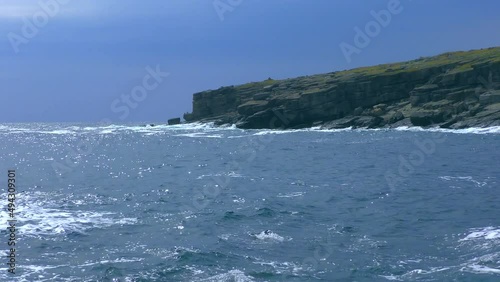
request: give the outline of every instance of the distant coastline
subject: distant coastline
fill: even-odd
[[[406,62],[382,65],[282,80],[269,79],[264,81],[200,92],[193,95],[193,112],[184,114],[185,122],[213,122],[217,125],[234,124],[239,128],[248,129],[293,129],[313,127],[319,127],[323,129],[351,128],[392,128],[404,126],[438,127],[453,129],[500,126],[500,47],[486,49],[445,53],[437,56],[422,58]]]

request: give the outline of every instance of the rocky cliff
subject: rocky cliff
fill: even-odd
[[[235,124],[240,128],[297,128],[315,126],[321,126],[325,128],[366,127],[371,128],[389,126],[411,125],[418,126],[437,126],[454,128],[495,126],[500,124],[500,47],[486,49],[448,53],[401,63],[388,64],[283,80],[269,80],[196,93],[193,98],[193,112],[183,115],[186,122],[203,121],[213,121],[217,124]]]

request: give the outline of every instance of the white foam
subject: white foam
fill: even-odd
[[[86,134],[98,132],[100,134],[115,134],[121,132],[136,132],[150,135],[168,132],[187,131],[203,132],[222,131],[238,131],[243,132],[244,130],[237,128],[235,124],[219,126],[215,126],[213,122],[208,123],[187,123],[175,125],[158,124],[154,126],[149,125],[119,125],[119,124],[88,126],[84,127],[76,126],[45,124],[24,124],[0,125],[0,133],[8,134],[27,133],[34,133],[64,135],[69,134]],[[252,135],[287,134],[301,132],[322,132],[326,133],[352,131],[356,132],[371,131],[399,131],[422,132],[435,132],[465,134],[500,134],[500,126],[496,126],[483,128],[476,127],[463,129],[452,129],[412,127],[404,126],[391,129],[385,128],[372,129],[362,128],[353,129],[350,127],[339,129],[323,129],[319,126],[315,127],[300,129],[279,130],[261,129]],[[231,138],[238,138],[244,136],[234,136]],[[218,138],[216,134],[210,138]]]
[[[122,217],[118,214],[109,212],[97,212],[77,210],[67,210],[60,208],[55,208],[56,203],[48,201],[46,195],[37,194],[19,193],[17,196],[17,205],[15,219],[18,221],[19,233],[28,236],[50,236],[66,234],[74,232],[85,234],[85,231],[92,228],[106,228],[115,225],[131,225],[137,222],[137,218],[126,218]],[[0,212],[0,225],[6,226],[9,219],[7,212]]]
[[[487,182],[478,181],[476,180],[471,176],[440,176],[439,178],[446,181],[453,181],[451,180],[460,181],[466,181],[474,183],[476,187],[482,187],[488,184],[487,183]]]
[[[288,134],[293,133],[310,132],[329,133],[333,133],[351,131],[352,127],[345,128],[339,129],[321,129],[321,127],[313,127],[309,128],[299,129],[277,130],[275,129],[271,130],[267,129],[263,130],[259,130],[259,132],[252,134],[255,136],[267,135],[272,134]]]
[[[198,138],[222,138],[222,135],[220,134],[212,134],[212,135],[199,132],[195,132],[197,133],[178,134],[173,136],[185,137]]]
[[[260,131],[252,135],[257,136],[272,134],[285,134],[298,132],[300,131],[294,130],[263,130],[265,131]]]
[[[37,131],[37,133],[52,134],[59,135],[70,134],[74,134],[75,132],[71,130],[53,130],[51,131]]]
[[[306,193],[304,192],[290,192],[292,193],[282,194],[281,193],[276,197],[282,198],[286,198],[299,197],[304,195]]]
[[[354,129],[350,127],[338,129],[323,129],[320,127],[314,127],[302,129],[288,130],[261,130],[253,135],[283,134],[295,133],[300,132],[315,132],[334,133],[351,131],[356,132],[366,132],[388,131],[386,132],[395,131],[424,132],[437,132],[444,133],[467,134],[500,134],[500,126],[487,127],[483,128],[476,127],[463,129],[445,129],[436,127],[432,128],[413,127],[405,126],[394,128],[377,128],[373,129],[365,128],[358,128]]]
[[[247,201],[243,198],[239,198],[239,197],[235,199],[233,199],[234,204],[235,203],[244,203]]]
[[[197,267],[187,265],[186,267],[185,265],[185,269],[190,270],[193,274],[193,275],[197,276],[195,275],[200,275],[206,272],[203,272],[205,271],[195,268]]]
[[[286,239],[285,238],[271,231],[265,232],[267,231],[262,231],[261,233],[257,234],[254,235],[254,237],[260,240],[268,240],[273,241],[282,242]]]
[[[243,271],[237,270],[231,270],[226,273],[221,274],[217,275],[204,279],[197,280],[197,281],[204,282],[253,282],[254,280],[250,277],[245,275]]]
[[[241,129],[239,129],[233,124],[230,125],[228,124],[220,126],[215,126],[213,122],[204,123],[196,122],[194,123],[187,123],[175,125],[171,125],[167,126],[168,129],[177,130],[181,130],[202,131],[244,131]]]
[[[71,277],[64,279],[58,277],[58,275],[47,274],[47,270],[51,270],[59,268],[70,267],[70,265],[23,265],[18,268],[23,270],[20,272],[16,272],[15,278],[17,279],[13,280],[13,275],[7,272],[7,268],[0,268],[0,281],[17,281],[21,282],[36,281],[40,282],[63,281],[77,281],[80,279],[76,277]],[[56,278],[60,278],[56,280]]]
[[[500,274],[500,269],[494,268],[489,267],[475,264],[471,265],[469,265],[461,269],[461,271],[466,271],[475,273],[494,274]]]
[[[56,134],[56,135],[79,134],[95,134],[95,133],[103,135],[111,134],[115,134],[123,132],[132,132],[143,133],[149,135],[171,132],[188,131],[202,132],[223,131],[242,131],[241,129],[237,129],[235,125],[216,126],[212,123],[187,123],[189,124],[170,125],[164,124],[160,124],[152,126],[148,124],[146,125],[132,125],[116,124],[87,126],[74,126],[51,124],[26,124],[0,125],[0,133],[8,134],[25,133]]]
[[[379,276],[387,279],[388,280],[397,281],[401,281],[416,280],[415,276],[424,275],[434,274],[434,273],[446,271],[452,269],[449,267],[432,267],[428,270],[420,269],[414,269],[407,272],[401,275],[379,275]]]
[[[486,228],[478,229],[473,229],[472,228],[473,232],[469,234],[464,238],[459,240],[461,242],[465,241],[484,240],[493,240],[500,239],[500,228],[496,227],[484,227]]]
[[[97,265],[113,263],[124,263],[139,262],[144,260],[144,258],[134,258],[130,259],[121,258],[113,260],[108,260],[96,261],[94,262],[88,261],[84,263],[79,265],[79,267],[85,267]]]
[[[115,130],[111,129],[105,129],[107,130],[102,130],[98,133],[101,134],[114,134],[116,133]]]
[[[403,281],[403,279],[398,276],[394,275],[379,275],[379,276],[384,278],[388,280],[395,281]]]
[[[499,134],[500,132],[500,126],[486,127],[482,128],[478,127],[474,127],[462,129],[447,129],[435,127],[433,128],[411,127],[407,126],[402,126],[400,127],[395,128],[392,130],[400,131],[423,132],[438,132],[445,133],[468,134]]]
[[[276,273],[281,274],[286,273],[290,273],[294,275],[298,275],[299,272],[303,270],[303,268],[294,263],[288,262],[283,262],[283,263],[275,261],[270,261],[270,262],[259,259],[252,263],[255,263],[253,264],[272,266]]]
[[[199,179],[203,179],[209,177],[213,177],[211,178],[218,177],[225,177],[223,176],[234,178],[241,178],[245,176],[241,174],[234,171],[230,171],[228,172],[213,174],[205,174],[198,177],[196,178]]]

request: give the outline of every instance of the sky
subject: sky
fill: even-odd
[[[409,60],[450,51],[466,50],[500,46],[500,0],[471,1],[436,0],[313,0],[44,0],[0,0],[0,122],[97,122],[105,120],[115,122],[162,122],[192,111],[192,93],[271,78],[279,79],[330,72],[364,66]]]

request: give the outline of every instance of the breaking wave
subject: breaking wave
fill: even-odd
[[[375,129],[361,128],[354,129],[351,127],[339,129],[324,129],[319,126],[301,129],[285,129],[287,130],[275,129],[247,130],[238,129],[235,124],[229,125],[217,126],[212,123],[188,123],[176,125],[167,125],[163,124],[159,125],[150,124],[128,125],[123,124],[99,125],[76,125],[54,124],[6,124],[0,125],[0,134],[19,134],[32,133],[52,135],[79,135],[92,133],[97,134],[137,133],[141,133],[146,135],[165,134],[173,133],[175,136],[179,136],[197,138],[201,137],[212,138],[222,138],[222,134],[207,134],[211,132],[237,131],[235,132],[251,132],[256,136],[272,134],[285,134],[307,132],[321,132],[328,133],[345,132],[384,131],[434,132],[464,134],[500,134],[500,126],[487,127],[483,128],[476,127],[463,129],[453,129],[433,128],[411,127],[405,126],[394,128],[379,128]]]
[[[115,225],[132,225],[137,223],[137,219],[124,217],[119,214],[110,212],[99,212],[78,210],[67,207],[63,207],[55,201],[48,200],[51,196],[41,192],[32,193],[25,192],[17,194],[17,203],[15,212],[19,232],[22,236],[41,237],[75,234],[85,235],[87,230],[94,228],[106,228]],[[7,211],[0,212],[0,225],[7,226],[9,218]],[[76,200],[73,206],[77,207],[80,200]],[[4,193],[2,197],[7,198]]]

